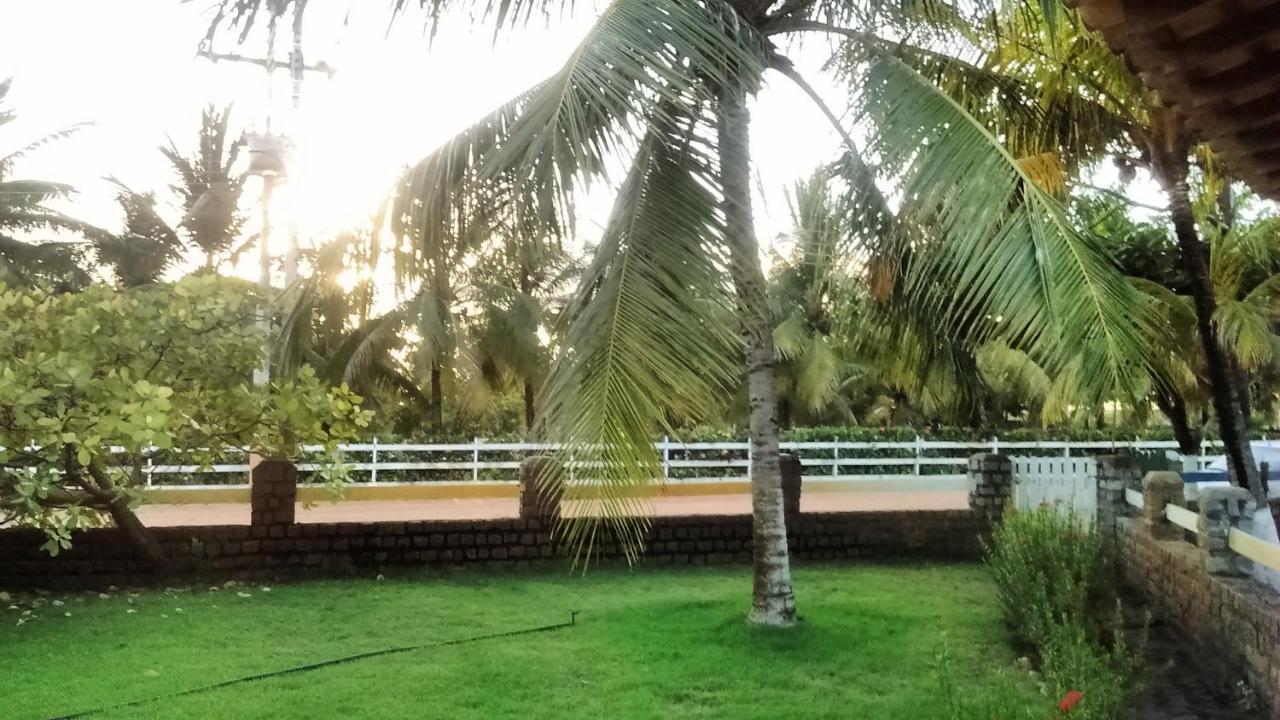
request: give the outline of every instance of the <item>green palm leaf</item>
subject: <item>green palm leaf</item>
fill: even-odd
[[[997,337],[1027,352],[1051,373],[1075,360],[1080,346],[1098,341],[1101,352],[1086,355],[1078,380],[1097,395],[1133,385],[1134,359],[1146,357],[1138,336],[1142,321],[1131,314],[1137,298],[1097,240],[1075,232],[1058,203],[1042,191],[998,140],[961,105],[895,56],[881,52],[868,69],[863,100],[865,113],[877,126],[873,148],[883,167],[897,170],[903,213],[930,231],[927,239],[918,243],[904,282],[904,295],[949,332],[962,333],[977,345]]]
[[[721,256],[722,229],[710,161],[690,143],[675,144],[655,131],[642,144],[619,195],[595,259],[571,308],[564,352],[539,396],[548,438],[565,443],[558,464],[539,481],[561,489],[571,476],[593,480],[597,513],[630,558],[641,549],[648,521],[643,489],[661,475],[660,460],[650,445],[657,429],[670,429],[670,417],[693,419],[708,416],[721,406],[738,372],[740,348],[735,329],[727,317],[710,309],[732,305]],[[588,555],[597,542],[601,521],[581,517],[561,525],[565,540],[581,556]],[[571,486],[566,493],[571,501],[584,495]]]

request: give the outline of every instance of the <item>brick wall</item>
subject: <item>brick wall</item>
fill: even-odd
[[[116,529],[84,530],[74,534],[72,548],[53,558],[39,549],[45,538],[33,530],[0,530],[0,588],[74,588],[171,583],[187,580],[258,579],[351,573],[401,566],[446,566],[564,562],[564,554],[551,535],[559,498],[544,496],[539,469],[547,458],[529,458],[521,469],[521,518],[512,520],[296,524],[292,513],[297,473],[286,463],[262,463],[254,468],[251,525],[161,528],[153,530],[171,564],[162,571],[149,568]],[[981,538],[1000,517],[1011,490],[1009,459],[984,453],[970,462],[971,501],[969,510],[897,512],[799,513],[800,462],[786,456],[783,467],[789,546],[794,560],[865,558],[977,559]],[[750,515],[653,517],[643,556],[644,563],[656,565],[750,562],[752,557],[752,519]],[[606,543],[597,548],[599,559],[621,559],[621,550]]]
[[[38,533],[22,530],[0,531],[0,588],[84,588],[178,582],[182,580],[262,579],[372,571],[399,566],[506,565],[565,561],[543,520],[396,522],[164,528],[154,529],[173,565],[163,576],[148,572],[140,559],[114,528],[77,532],[72,549],[52,559],[38,548],[44,540]],[[792,522],[790,546],[796,560],[905,557],[947,559],[974,559],[978,553],[978,536],[988,526],[970,511],[923,511],[919,512],[869,512],[801,515]],[[751,517],[746,515],[654,518],[643,563],[657,565],[751,562]],[[605,548],[604,557],[620,557],[616,549]]]
[[[1161,618],[1177,627],[1211,656],[1219,657],[1253,687],[1270,708],[1280,709],[1280,596],[1249,578],[1211,575],[1206,570],[1202,550],[1184,540],[1160,540],[1148,533],[1141,518],[1123,518],[1116,521],[1116,536],[1122,567],[1127,580],[1143,592]]]
[[[1174,473],[1151,472],[1138,481],[1135,469],[1124,463],[1105,464],[1099,459],[1100,476],[1105,468],[1117,471],[1098,484],[1099,530],[1114,536],[1120,567],[1127,581],[1142,592],[1160,617],[1181,631],[1190,643],[1205,655],[1216,658],[1237,677],[1249,684],[1277,718],[1280,710],[1280,595],[1248,576],[1251,564],[1238,557],[1226,545],[1231,526],[1247,530],[1253,500],[1247,491],[1235,487],[1200,491],[1197,530],[1195,536],[1168,522],[1163,509],[1168,502],[1186,507],[1181,479]],[[1140,514],[1124,503],[1124,488],[1136,490],[1141,487],[1144,505]]]

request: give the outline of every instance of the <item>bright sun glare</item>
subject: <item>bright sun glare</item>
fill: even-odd
[[[309,74],[303,87],[301,112],[292,116],[288,73],[278,70],[270,90],[261,67],[205,60],[195,54],[208,25],[208,3],[171,0],[130,0],[126,14],[118,4],[89,0],[51,0],[5,11],[18,21],[0,24],[0,77],[14,77],[12,101],[20,120],[11,127],[15,142],[74,123],[93,123],[74,138],[42,148],[17,168],[25,175],[73,183],[80,193],[62,209],[103,227],[118,227],[122,219],[106,176],[114,176],[137,191],[156,191],[163,215],[176,221],[180,213],[165,189],[172,180],[170,168],[156,148],[171,139],[186,153],[194,147],[202,107],[233,105],[232,128],[263,131],[270,116],[273,130],[289,133],[297,147],[288,181],[273,194],[272,256],[283,256],[294,224],[305,249],[347,229],[365,228],[404,168],[494,107],[556,71],[594,19],[594,3],[581,3],[572,16],[503,35],[496,42],[489,29],[472,29],[466,19],[445,19],[443,31],[429,42],[421,24],[401,21],[388,33],[386,4],[313,3],[308,10],[303,49],[307,64],[323,61],[338,70],[332,78]],[[807,106],[789,84],[776,84],[762,93],[754,126],[756,167],[763,192],[756,205],[762,237],[771,239],[789,225],[782,189],[830,157],[838,143],[824,120]],[[609,208],[610,189],[598,184],[579,204],[581,240],[592,240]],[[233,32],[220,33],[214,50],[261,57],[266,51],[265,32],[259,28],[239,46]],[[251,213],[248,232],[257,232],[260,187],[256,180],[247,187],[243,203]],[[241,254],[235,273],[256,278],[256,251]],[[277,57],[287,55],[288,32],[277,38]]]

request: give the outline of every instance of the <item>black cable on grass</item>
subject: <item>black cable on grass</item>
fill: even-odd
[[[570,621],[529,628],[492,633],[436,642],[394,647],[351,655],[223,681],[178,691],[148,697],[111,705],[102,706],[69,714],[56,716],[49,720],[72,720],[101,713],[204,692],[244,683],[257,681],[284,675],[308,671],[369,658],[402,653],[423,649],[459,645],[484,640],[553,631],[576,625],[577,611],[572,611]]]

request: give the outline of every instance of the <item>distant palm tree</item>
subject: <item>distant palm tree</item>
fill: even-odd
[[[98,262],[109,267],[122,287],[134,287],[159,282],[168,269],[182,260],[186,247],[176,233],[157,213],[155,193],[137,193],[115,179],[109,179],[117,188],[117,201],[125,215],[124,232],[95,238],[94,245]]]
[[[212,268],[221,255],[230,250],[242,231],[246,217],[237,208],[247,178],[246,174],[233,172],[240,146],[236,143],[228,143],[228,130],[231,110],[229,106],[220,112],[212,105],[202,112],[198,149],[191,157],[184,156],[172,141],[160,150],[170,162],[180,181],[170,187],[180,199],[184,215],[179,226],[187,235],[191,243],[203,253],[205,268]]]
[[[1105,335],[1116,364],[1089,368],[1097,375],[1119,372],[1120,362],[1139,354],[1125,307],[1133,293],[1100,249],[1064,222],[1062,210],[978,121],[895,54],[896,41],[875,34],[967,27],[968,23],[940,4],[792,0],[612,0],[558,73],[499,107],[412,168],[394,214],[428,281],[435,275],[433,256],[468,238],[458,222],[519,201],[532,202],[536,218],[550,228],[567,228],[581,187],[623,161],[629,166],[595,257],[568,309],[562,352],[539,398],[549,437],[562,442],[561,463],[540,480],[550,487],[565,488],[572,467],[589,468],[611,538],[633,558],[645,541],[647,509],[635,490],[662,475],[651,440],[673,418],[707,417],[719,412],[741,372],[748,378],[752,484],[754,575],[751,622],[790,626],[796,619],[779,470],[774,331],[752,212],[748,103],[769,71],[796,83],[840,131],[854,170],[846,180],[860,190],[854,224],[890,208],[871,205],[875,178],[845,126],[784,55],[785,39],[807,33],[849,38],[865,49],[857,88],[875,136],[873,150],[900,189],[910,216],[926,216],[932,238],[946,249],[944,262],[928,269],[947,273],[952,295],[933,307],[933,319],[945,327],[976,315],[1002,318],[977,334],[1010,337],[1052,362],[1082,338]],[[568,9],[567,0],[420,0],[434,19],[451,10],[504,29]],[[562,538],[583,553],[604,539],[595,520],[574,520],[561,524]],[[221,18],[242,26],[263,9],[282,5],[258,0],[224,0]]]
[[[74,192],[70,185],[48,181],[14,178],[12,174],[15,164],[27,154],[45,145],[68,137],[84,126],[74,125],[28,142],[0,157],[0,281],[12,285],[47,284],[69,288],[83,285],[89,281],[89,275],[82,268],[86,244],[78,239],[31,239],[34,233],[52,233],[62,236],[100,237],[104,234],[100,229],[67,216],[49,207],[49,201],[66,198]],[[12,79],[0,80],[0,128],[13,121],[17,115],[2,104],[12,85]]]
[[[526,235],[518,227],[508,226],[501,235],[493,237],[479,250],[477,263],[465,273],[469,300],[475,311],[462,344],[464,361],[468,368],[467,390],[473,411],[483,411],[489,404],[493,395],[515,385],[522,394],[525,429],[532,435],[535,420],[536,398],[539,386],[545,379],[552,360],[551,333],[557,324],[558,314],[567,300],[582,269],[553,235]]]
[[[777,369],[779,420],[782,427],[789,427],[794,413],[820,413],[836,398],[841,384],[851,372],[847,349],[840,347],[842,337],[834,331],[833,305],[855,294],[851,269],[838,264],[847,257],[842,249],[850,234],[851,213],[840,205],[841,195],[833,192],[831,171],[823,169],[791,188],[789,199],[793,228],[790,234],[791,252],[775,266],[770,284],[772,311],[778,322],[773,331],[773,339],[779,358]]]
[[[376,407],[383,398],[416,408],[422,416],[430,413],[432,400],[423,393],[411,365],[403,361],[408,345],[402,333],[411,317],[413,302],[407,302],[375,316],[373,275],[380,249],[374,232],[346,232],[321,246],[312,257],[312,274],[284,293],[285,314],[273,351],[272,372],[285,378],[305,364],[315,368],[321,378],[334,385],[345,383],[362,394]],[[355,275],[355,284],[343,284],[342,275],[349,270]]]

